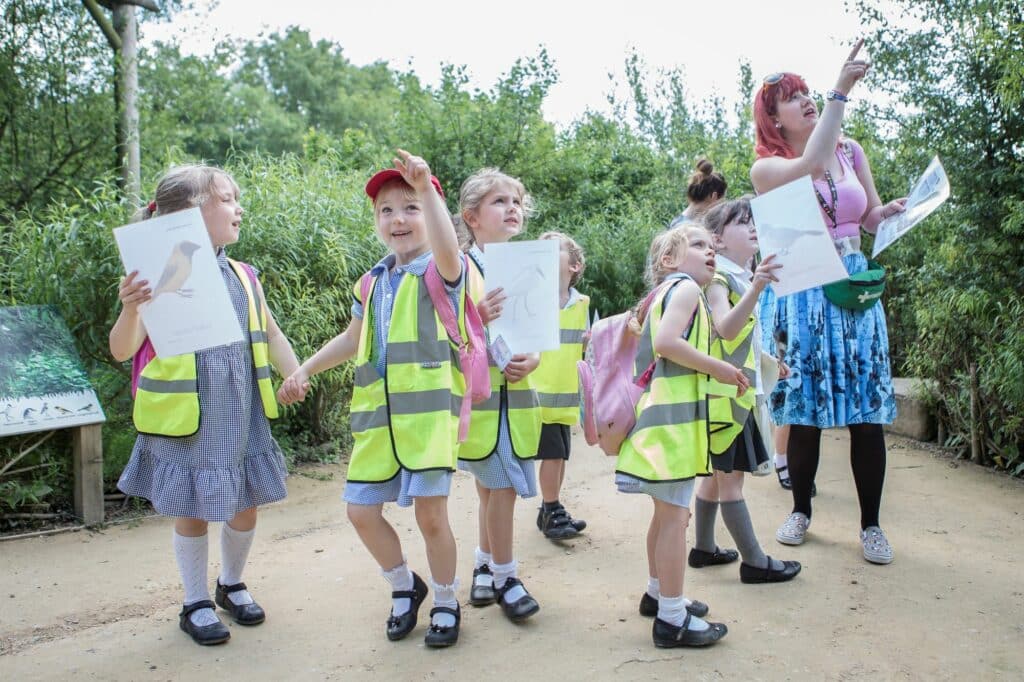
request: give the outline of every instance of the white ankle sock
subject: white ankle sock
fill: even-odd
[[[221,539],[222,567],[219,579],[221,585],[231,585],[241,582],[242,575],[255,534],[255,528],[245,531],[240,531],[230,527],[228,523],[224,523],[222,528]],[[235,592],[229,593],[228,598],[236,605],[242,605],[255,603],[247,589]]]
[[[431,584],[434,591],[434,601],[433,605],[436,607],[445,607],[457,610],[458,604],[456,597],[456,592],[458,585],[458,579],[456,578],[451,585],[442,585],[437,583],[431,579]],[[443,627],[451,627],[455,625],[455,616],[445,613],[439,613],[432,616],[431,623]]]
[[[483,551],[480,547],[475,547],[475,558],[474,569],[478,569],[484,565],[489,565],[493,562],[493,558],[491,554]]]
[[[774,462],[776,470],[778,470],[782,467],[787,467],[787,453],[774,453]],[[785,480],[789,478],[788,470],[784,470],[778,473],[781,479]]]
[[[656,600],[658,599],[660,590],[660,583],[659,578],[649,577],[646,591],[647,595]]]
[[[683,596],[673,597],[658,596],[658,612],[657,617],[662,620],[676,626],[681,626],[686,618],[686,611],[687,601]],[[702,631],[709,627],[707,623],[701,619],[691,615],[687,630]]]
[[[404,560],[401,564],[389,570],[382,570],[382,574],[389,583],[393,591],[412,591],[414,584],[413,576],[407,564]],[[411,599],[403,597],[399,598],[393,598],[393,603],[392,612],[395,617],[400,616],[411,610]]]
[[[508,579],[517,577],[517,562],[513,560],[506,564],[492,564],[491,568],[494,576],[494,585],[495,589],[502,589]],[[523,597],[527,594],[526,590],[521,585],[517,585],[508,591],[504,596],[506,603],[512,603]]]
[[[196,537],[181,536],[174,530],[173,537],[174,552],[185,593],[183,603],[187,605],[210,599],[207,580],[208,548],[208,538],[206,534]],[[193,612],[188,618],[196,625],[201,626],[214,624],[219,620],[212,608],[204,608]]]

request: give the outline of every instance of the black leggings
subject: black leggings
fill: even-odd
[[[879,511],[885,474],[886,454],[883,430],[880,424],[857,424],[848,426],[851,438],[850,454],[851,466],[861,511],[861,529],[879,525]],[[811,517],[811,490],[819,464],[821,428],[792,424],[787,447],[789,472],[791,480],[794,503],[793,511],[803,513]]]

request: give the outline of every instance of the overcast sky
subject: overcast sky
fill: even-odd
[[[750,61],[756,79],[771,71],[788,70],[803,74],[814,91],[831,88],[851,42],[862,30],[856,17],[845,10],[843,0],[659,0],[629,0],[611,3],[525,0],[508,3],[464,0],[361,2],[328,2],[308,0],[220,0],[211,11],[209,0],[196,0],[197,14],[181,14],[171,23],[147,26],[142,41],[175,38],[188,53],[207,53],[217,41],[229,36],[250,39],[294,24],[309,30],[314,39],[326,38],[341,45],[347,58],[357,66],[384,59],[395,69],[412,68],[426,83],[437,83],[442,63],[467,64],[475,86],[489,89],[517,58],[535,55],[541,46],[546,47],[560,74],[559,83],[552,89],[544,107],[546,119],[565,125],[589,108],[604,111],[612,72],[621,83],[625,58],[632,48],[645,60],[652,74],[659,68],[682,68],[694,101],[718,93],[735,102],[740,60]]]

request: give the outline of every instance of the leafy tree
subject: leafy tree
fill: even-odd
[[[974,442],[974,457],[1023,471],[1024,430],[1019,416],[1024,410],[1019,378],[1024,359],[1019,340],[1024,331],[1021,285],[1024,262],[1024,114],[1020,87],[1024,74],[1022,63],[1022,6],[1009,0],[897,1],[898,15],[873,0],[862,0],[857,7],[872,31],[868,41],[873,57],[873,85],[889,94],[893,103],[875,108],[876,120],[895,133],[891,142],[892,161],[906,175],[918,173],[931,155],[938,152],[949,175],[953,193],[948,206],[882,255],[904,276],[904,306],[913,308],[916,337],[907,351],[906,368],[937,383],[936,397],[954,444]],[[971,418],[972,395],[978,413]]]

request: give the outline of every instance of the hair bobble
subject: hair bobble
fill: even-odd
[[[151,214],[155,214],[157,210],[157,205],[155,200],[148,202],[147,208]]]

